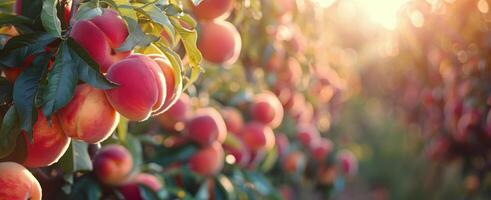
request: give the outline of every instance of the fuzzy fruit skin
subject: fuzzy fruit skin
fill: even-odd
[[[105,146],[97,153],[94,159],[94,171],[99,180],[103,183],[109,185],[120,185],[124,183],[128,180],[133,165],[132,161],[132,157],[128,150],[121,145],[111,144],[112,145]]]
[[[163,113],[169,109],[177,100],[180,97],[175,94],[177,88],[176,87],[176,79],[175,74],[170,62],[166,57],[159,55],[149,55],[150,59],[151,58],[157,63],[165,78],[166,88],[166,96],[164,100],[164,103],[161,108],[156,111],[154,111],[154,115],[158,115]]]
[[[222,117],[218,111],[213,108],[203,108],[198,110],[194,116],[186,122],[186,129],[185,131],[188,138],[192,141],[202,146],[206,146],[218,141],[219,143],[223,143],[227,135],[227,131],[225,123]]]
[[[283,169],[287,172],[293,173],[298,172],[305,166],[306,160],[305,156],[300,152],[292,152],[288,154],[283,161]]]
[[[128,35],[128,31],[125,23],[118,15],[116,11],[108,9],[106,9],[103,14],[92,19],[79,21],[74,24],[70,35],[77,43],[87,50],[90,56],[94,59],[96,63],[100,65],[100,72],[105,73],[112,64],[130,55],[131,51],[116,52],[115,49],[121,46]]]
[[[119,115],[108,101],[103,90],[96,89],[87,84],[82,84],[77,87],[74,96],[70,102],[57,113],[58,118],[62,128],[67,136],[84,141],[88,143],[98,143],[108,138],[115,129],[119,121]]]
[[[330,153],[332,152],[333,148],[334,145],[333,145],[332,141],[326,138],[323,138],[317,142],[314,142],[311,146],[310,151],[315,160],[316,160],[319,162],[323,162]]]
[[[222,169],[224,164],[224,152],[223,148],[219,142],[215,142],[210,145],[197,151],[189,160],[190,169],[194,172],[202,176],[210,176],[214,175]]]
[[[27,147],[27,156],[23,162],[23,165],[31,168],[48,166],[58,161],[61,157],[66,151],[68,147],[70,142],[70,138],[65,135],[60,125],[56,116],[52,116],[51,121],[51,125],[49,125],[47,120],[39,109],[37,117],[37,120],[33,127],[33,141],[31,144],[27,139],[27,135],[24,131],[23,133]]]
[[[194,6],[194,4],[191,6],[193,14],[199,19],[202,20],[211,20],[219,18],[220,19],[224,19],[228,17],[230,13],[233,8],[235,1],[236,0],[206,0],[201,2],[198,6]]]
[[[162,114],[157,116],[156,118],[161,126],[167,130],[169,130],[182,131],[184,128],[184,124],[188,117],[189,117],[191,109],[189,96],[185,94],[181,94],[180,98],[165,112]]]
[[[300,124],[297,129],[297,137],[298,139],[301,143],[303,145],[307,148],[310,148],[312,144],[320,139],[320,135],[315,126],[310,124]]]
[[[207,22],[201,22],[199,26],[199,35],[197,44],[198,48],[202,53],[203,57],[208,61],[212,63],[217,64],[229,65],[237,61],[241,50],[242,45],[240,35],[235,27],[230,23],[226,21],[209,21]]]
[[[144,200],[144,198],[141,194],[138,185],[143,185],[151,189],[155,192],[159,191],[162,187],[162,185],[157,178],[153,175],[144,173],[141,173],[136,176],[132,182],[127,184],[120,187],[119,190],[125,198],[125,199],[132,200]]]
[[[117,84],[119,86],[105,91],[107,97],[112,106],[123,116],[130,120],[137,121],[142,121],[147,119],[151,116],[152,112],[160,109],[163,104],[166,97],[166,91],[165,78],[157,63],[148,57],[143,55],[133,55],[116,63],[110,67],[106,75],[107,78]]]
[[[252,121],[245,125],[242,130],[241,129],[240,135],[247,147],[253,151],[268,150],[274,147],[275,141],[275,137],[273,132],[271,128],[259,122]]]
[[[227,129],[228,132],[238,134],[244,125],[244,121],[242,115],[239,110],[236,109],[232,107],[226,107],[221,110],[221,113],[225,122]]]
[[[283,107],[280,101],[273,93],[268,92],[264,92],[255,96],[252,102],[251,107],[251,117],[255,120],[270,126],[274,128],[278,127],[281,123],[284,114]]]
[[[40,185],[36,178],[23,166],[14,162],[0,162],[0,199],[5,200],[17,200],[26,199],[37,200],[41,200],[42,196],[42,190]]]

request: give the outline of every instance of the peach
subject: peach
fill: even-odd
[[[136,176],[132,182],[125,185],[119,188],[119,190],[123,196],[127,199],[136,200],[143,200],[144,198],[140,192],[139,188],[138,187],[139,184],[143,185],[149,188],[155,192],[158,192],[162,187],[162,185],[156,176],[150,174],[142,173],[141,173]]]
[[[261,123],[253,121],[246,124],[243,128],[240,133],[240,135],[247,147],[253,151],[267,150],[273,148],[275,143],[275,137],[273,132],[271,128]]]
[[[61,157],[66,151],[68,147],[70,142],[70,138],[65,135],[60,125],[56,116],[52,116],[51,121],[51,125],[49,125],[47,120],[44,116],[40,110],[38,111],[37,120],[33,127],[33,139],[32,143],[28,141],[26,133],[23,132],[24,137],[24,141],[27,147],[27,156],[23,162],[23,165],[27,167],[43,167],[48,166],[58,161]]]
[[[227,155],[229,155],[233,156],[234,160],[229,164],[234,164],[242,167],[246,167],[250,160],[251,154],[249,150],[242,140],[236,135],[234,134],[228,134],[227,137],[226,141],[224,142],[223,146]],[[229,162],[228,158],[226,162]]]
[[[197,45],[202,54],[204,59],[212,63],[218,64],[229,65],[237,61],[241,50],[241,39],[239,33],[235,27],[231,23],[224,21],[210,21],[206,22],[201,22],[199,25],[199,34],[198,41]]]
[[[0,162],[0,199],[5,200],[17,200],[26,199],[37,200],[41,200],[42,196],[42,191],[41,187],[39,183],[33,175],[25,168],[21,165],[14,162]]]
[[[337,155],[337,159],[339,163],[339,166],[341,170],[344,174],[349,175],[351,176],[356,174],[358,169],[358,161],[354,154],[351,151],[347,150],[341,150]]]
[[[300,64],[297,60],[293,58],[289,58],[287,61],[287,64],[285,69],[279,71],[278,74],[278,81],[284,82],[288,84],[293,86],[298,85],[300,81],[302,76],[302,69]]]
[[[103,183],[109,185],[120,185],[124,183],[129,179],[131,170],[133,166],[132,156],[126,148],[120,145],[114,144],[109,144],[111,145],[104,146],[96,155],[94,159],[94,171],[99,180]]]
[[[195,115],[189,119],[186,123],[186,127],[185,132],[188,138],[192,141],[203,146],[209,145],[217,141],[220,143],[223,143],[227,135],[227,131],[225,123],[222,117],[218,111],[213,108],[209,107],[210,108],[203,108],[197,111]]]
[[[137,121],[142,121],[148,119],[154,111],[158,110],[163,106],[166,96],[166,91],[165,78],[157,63],[148,57],[143,55],[132,55],[116,63],[109,68],[106,77],[118,85],[116,88],[105,90],[107,98],[113,107],[122,115],[130,120]]]
[[[221,113],[225,122],[228,132],[237,134],[241,129],[243,126],[244,122],[242,116],[242,114],[236,109],[232,107],[226,107],[221,110]]]
[[[233,8],[235,1],[236,0],[204,0],[197,6],[191,5],[192,10],[193,14],[199,19],[204,20],[211,20],[219,18],[219,19],[223,19],[227,18]]]
[[[314,142],[311,147],[310,150],[311,153],[314,158],[315,159],[319,162],[323,162],[329,154],[330,153],[331,153],[333,149],[333,145],[332,141],[326,138],[323,138],[317,142]]]
[[[58,118],[62,128],[67,136],[90,143],[98,143],[109,137],[115,129],[119,121],[119,115],[108,101],[103,90],[96,89],[87,84],[81,84],[76,88],[74,96],[70,102],[57,113]]]
[[[162,114],[157,116],[156,118],[160,125],[164,128],[168,130],[172,130],[181,131],[184,129],[184,122],[186,121],[190,114],[191,106],[190,100],[188,95],[184,94],[182,94],[179,98],[167,111]]]
[[[210,176],[214,175],[220,171],[223,167],[224,161],[224,151],[220,143],[215,142],[210,145],[198,151],[191,157],[189,161],[190,169],[197,174],[204,176]]]
[[[263,93],[256,95],[253,100],[251,106],[251,116],[255,121],[261,122],[274,128],[278,127],[281,123],[284,113],[282,105],[278,98],[271,92],[263,92]]]
[[[157,55],[153,54],[148,56],[151,58],[157,63],[165,78],[166,86],[166,96],[164,100],[164,103],[162,107],[156,111],[154,111],[154,115],[158,115],[166,111],[178,100],[179,96],[176,96],[176,89],[177,89],[175,73],[168,58],[161,55]]]
[[[283,169],[287,172],[292,173],[299,172],[304,168],[306,163],[306,159],[304,155],[300,152],[292,152],[288,154],[283,161]]]
[[[100,71],[104,73],[113,63],[126,57],[132,52],[130,51],[126,51],[116,52],[115,49],[121,46],[128,35],[128,31],[125,23],[118,15],[116,11],[108,9],[105,9],[102,15],[89,20],[78,21],[74,24],[70,34],[70,36],[84,48],[86,49],[88,53],[100,67]]]
[[[314,125],[310,124],[300,124],[297,128],[297,137],[301,144],[305,146],[303,147],[310,148],[313,143],[320,139],[320,135],[317,129]]]

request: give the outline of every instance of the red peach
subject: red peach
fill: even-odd
[[[297,137],[301,144],[305,146],[303,147],[309,148],[312,146],[311,145],[320,139],[320,135],[317,129],[314,125],[310,124],[300,124],[297,128]]]
[[[42,195],[42,191],[41,187],[39,183],[33,175],[25,168],[21,165],[13,162],[2,162],[0,165],[0,199],[5,200],[19,200],[24,199],[37,200],[41,200]]]
[[[191,106],[189,96],[183,93],[180,97],[167,111],[160,115],[158,115],[156,119],[157,119],[160,125],[164,128],[168,130],[172,130],[181,131],[184,129],[184,122],[186,121],[190,114]]]
[[[272,93],[268,92],[263,92],[263,93],[256,95],[253,100],[251,106],[251,117],[255,120],[270,126],[274,128],[278,127],[281,123],[284,113],[282,105],[278,98]]]
[[[162,185],[156,176],[149,174],[143,173],[141,173],[136,176],[132,182],[125,185],[119,188],[119,190],[125,198],[125,199],[138,200],[143,200],[144,198],[140,192],[138,185],[139,184],[143,185],[149,188],[155,192],[158,192],[162,187]]]
[[[165,78],[157,63],[148,57],[143,55],[133,55],[116,63],[109,68],[106,77],[110,80],[119,85],[118,87],[111,89],[105,91],[108,99],[112,106],[122,115],[130,120],[141,121],[148,119],[153,112],[161,108],[164,103],[166,96],[166,91]]]
[[[271,128],[261,123],[253,121],[254,122],[250,122],[244,126],[240,133],[240,135],[247,147],[253,151],[267,150],[273,148],[275,143],[275,137],[273,132]]]
[[[73,98],[68,104],[57,113],[58,118],[62,128],[67,136],[90,143],[98,143],[109,137],[115,129],[119,121],[119,115],[107,100],[103,90],[96,89],[87,84],[82,84],[77,87]]]
[[[64,133],[62,129],[56,116],[52,116],[51,121],[51,125],[49,125],[47,120],[44,116],[40,110],[38,111],[37,120],[33,127],[33,140],[31,144],[26,137],[26,133],[23,133],[25,137],[25,141],[27,145],[27,156],[23,162],[23,165],[27,167],[43,167],[48,166],[58,161],[61,157],[66,151],[69,145],[70,140]]]
[[[73,26],[70,36],[84,48],[86,49],[89,54],[100,67],[100,71],[104,73],[113,63],[126,57],[132,52],[130,51],[115,52],[117,51],[115,49],[121,46],[128,35],[128,31],[126,25],[122,19],[118,16],[116,11],[108,9],[106,9],[102,15],[89,20],[78,21]]]
[[[179,96],[177,96],[176,92],[181,92],[175,90],[179,89],[176,84],[176,80],[175,73],[168,58],[161,55],[155,55],[153,54],[148,56],[151,58],[157,63],[164,75],[166,84],[166,95],[163,106],[161,108],[154,112],[154,115],[158,115],[168,110],[179,98]]]
[[[112,144],[103,147],[96,155],[94,159],[94,171],[99,180],[103,183],[109,185],[120,185],[126,182],[129,178],[130,173],[133,166],[132,156],[126,148],[120,145]]]
[[[223,167],[224,161],[224,151],[220,143],[214,141],[214,143],[202,149],[201,149],[192,156],[189,161],[190,169],[194,172],[202,176],[210,176],[214,175],[220,171]]]
[[[241,129],[243,126],[244,122],[242,116],[242,114],[236,109],[232,107],[226,107],[221,110],[221,113],[225,122],[228,132],[237,134]]]
[[[228,134],[227,137],[226,141],[224,142],[223,146],[227,154],[233,156],[235,160],[234,161],[234,162],[229,164],[234,164],[242,167],[246,167],[248,164],[250,160],[251,155],[249,150],[242,140],[239,139],[237,135],[232,134]],[[229,162],[228,160],[227,158],[227,162]]]
[[[186,134],[188,138],[194,142],[199,144],[205,146],[209,145],[216,141],[223,143],[227,135],[227,131],[225,123],[222,117],[216,109],[212,108],[203,108],[198,110],[194,116],[186,122]]]
[[[237,30],[231,23],[224,21],[211,21],[200,23],[199,28],[199,36],[197,45],[203,56],[205,60],[216,64],[220,64],[229,65],[237,61],[241,50],[241,39],[239,34]]]
[[[211,20],[219,18],[219,19],[223,19],[227,18],[233,8],[235,1],[236,0],[204,0],[197,6],[191,5],[192,10],[193,14],[199,19],[204,20]]]
[[[292,152],[288,154],[283,161],[283,169],[287,172],[292,173],[299,172],[305,167],[306,161],[305,156],[300,152]]]

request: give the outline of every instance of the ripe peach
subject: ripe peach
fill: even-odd
[[[319,142],[314,142],[311,147],[310,150],[313,157],[319,162],[323,162],[329,154],[333,149],[333,145],[332,141],[326,138],[323,138],[318,141]]]
[[[119,85],[118,87],[111,89],[105,91],[108,99],[112,106],[122,115],[130,120],[141,121],[148,119],[153,112],[158,110],[163,106],[166,96],[166,91],[165,78],[157,63],[148,57],[143,55],[133,55],[116,63],[109,68],[106,77],[110,80]]]
[[[275,143],[275,137],[273,132],[271,128],[261,123],[253,121],[254,122],[250,122],[244,126],[240,133],[240,135],[242,138],[247,147],[253,151],[267,150],[273,148]]]
[[[157,63],[165,78],[166,86],[166,96],[164,100],[164,103],[162,107],[156,111],[154,111],[154,115],[158,115],[166,111],[178,100],[179,96],[175,96],[177,95],[175,93],[177,88],[176,83],[176,79],[174,71],[168,58],[160,55],[153,55],[153,54],[148,56],[151,58]]]
[[[100,71],[104,73],[113,63],[126,57],[132,52],[130,51],[115,52],[117,51],[115,49],[121,46],[128,35],[128,31],[125,23],[118,15],[116,11],[108,9],[106,9],[102,15],[89,20],[78,21],[73,26],[70,36],[84,48],[86,49],[89,54],[100,67]]]
[[[190,169],[194,172],[202,176],[211,176],[217,173],[222,169],[224,162],[224,151],[220,143],[215,142],[210,145],[202,149],[201,149],[192,156],[189,161]]]
[[[274,128],[278,127],[281,123],[284,113],[282,105],[278,98],[272,93],[268,92],[263,92],[263,93],[256,95],[253,100],[251,106],[251,117],[255,120],[270,126]]]
[[[198,110],[194,116],[186,122],[186,129],[185,131],[188,138],[194,142],[199,144],[205,146],[209,145],[216,141],[223,143],[227,135],[227,131],[225,123],[222,117],[218,111],[213,108],[203,108]]]
[[[23,162],[23,165],[27,167],[43,167],[48,166],[58,161],[61,157],[66,151],[69,145],[70,140],[64,133],[60,125],[56,116],[52,116],[51,121],[51,125],[49,125],[47,120],[44,116],[40,110],[38,111],[37,120],[33,127],[33,140],[31,144],[27,138],[25,133],[23,133],[25,137],[23,142],[26,142],[27,148],[27,156]]]
[[[143,185],[151,189],[155,192],[158,192],[162,187],[162,185],[156,176],[150,174],[142,173],[141,173],[136,176],[132,182],[125,185],[119,188],[119,190],[125,198],[125,199],[138,200],[143,200],[144,198],[140,192],[139,188],[138,187],[139,184]]]
[[[0,162],[0,199],[5,200],[18,200],[22,199],[41,200],[42,195],[42,191],[41,187],[39,183],[33,175],[25,168],[21,165],[14,162]]]
[[[127,181],[129,177],[133,165],[132,161],[132,157],[128,150],[124,147],[120,145],[112,144],[103,147],[96,155],[94,159],[94,171],[96,175],[101,182],[105,184],[112,185],[120,185]]]
[[[237,30],[231,23],[224,21],[210,21],[206,22],[201,22],[199,26],[199,36],[197,45],[203,56],[207,61],[217,64],[229,65],[237,61],[241,50],[241,39],[239,34]]]
[[[234,164],[242,167],[246,167],[250,160],[251,154],[251,153],[247,147],[244,143],[237,135],[233,134],[228,134],[227,137],[226,141],[224,142],[223,147],[228,156],[229,155],[230,155],[234,157],[234,162],[229,164]],[[229,162],[228,158],[226,162]]]
[[[223,19],[227,18],[233,8],[235,1],[236,0],[206,0],[201,2],[198,6],[194,6],[194,5],[191,6],[193,14],[199,19],[204,20],[211,20],[219,18],[219,19]]]
[[[225,122],[227,129],[228,132],[237,134],[241,129],[243,126],[244,122],[242,116],[242,114],[236,109],[232,107],[226,107],[221,110],[221,113]]]
[[[74,96],[68,104],[57,113],[58,118],[62,128],[67,136],[90,143],[97,143],[102,141],[109,137],[115,129],[119,121],[119,115],[107,100],[103,90],[96,89],[87,84],[82,84],[77,87]]]
[[[349,175],[351,176],[356,174],[358,169],[358,161],[354,154],[351,151],[347,150],[343,150],[338,153],[337,158],[341,169],[344,174]]]
[[[168,130],[172,130],[181,131],[184,129],[184,123],[189,116],[190,114],[191,106],[189,96],[185,94],[181,94],[180,98],[165,112],[162,114],[157,116],[156,118],[162,127]]]
[[[310,124],[300,124],[297,128],[297,137],[301,144],[305,146],[303,147],[310,148],[313,143],[320,139],[320,135],[318,131],[314,125]]]
[[[288,154],[283,161],[283,169],[287,172],[292,173],[299,172],[304,168],[306,163],[306,159],[304,155],[300,152],[292,152]]]

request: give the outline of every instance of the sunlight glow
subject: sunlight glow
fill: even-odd
[[[355,0],[358,4],[360,10],[365,14],[374,22],[381,25],[385,28],[390,30],[394,30],[397,26],[397,14],[402,5],[403,5],[410,0]]]
[[[354,12],[359,11],[363,14],[367,16],[371,21],[380,25],[389,30],[394,30],[397,26],[397,14],[400,8],[406,3],[411,0],[311,0],[315,3],[322,7],[326,8],[332,5],[336,2],[338,2],[342,8],[343,11],[349,11]],[[341,12],[345,15],[350,15],[355,13],[351,13]]]

